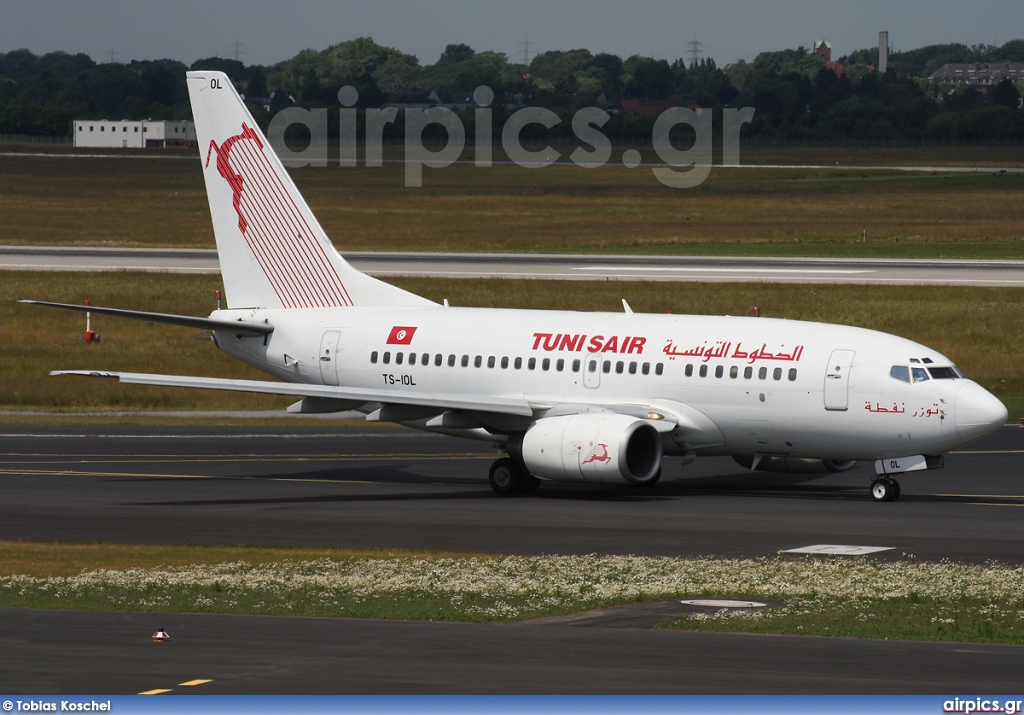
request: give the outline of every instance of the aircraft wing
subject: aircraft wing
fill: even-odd
[[[422,393],[414,394],[399,390],[357,388],[268,381],[241,380],[203,377],[79,370],[51,371],[52,376],[65,375],[117,378],[121,383],[190,388],[198,388],[272,394],[301,397],[312,397],[403,405],[434,407],[445,409],[485,412],[532,417],[534,409],[523,398]]]
[[[180,315],[102,307],[29,300],[18,300],[19,303],[45,306],[121,317],[209,330],[226,330],[249,336],[260,336],[272,333],[274,329],[270,324],[244,321],[230,321]]]

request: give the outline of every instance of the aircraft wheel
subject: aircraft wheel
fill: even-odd
[[[522,493],[528,477],[532,476],[514,460],[506,457],[497,460],[491,465],[489,473],[489,482],[492,488],[496,493],[504,495]]]
[[[895,500],[899,494],[899,488],[898,483],[891,479],[887,478],[878,478],[873,481],[871,487],[871,496],[877,502],[890,502]]]
[[[520,493],[527,495],[535,493],[541,485],[542,481],[541,479],[531,474],[527,473],[524,482],[523,487]]]

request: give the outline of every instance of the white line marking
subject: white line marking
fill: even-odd
[[[820,544],[799,548],[779,551],[782,553],[816,554],[837,555],[846,555],[851,556],[862,555],[884,551],[892,550],[896,547],[863,546],[849,545]]]
[[[822,274],[848,274],[871,273],[876,272],[873,270],[833,269],[770,268],[748,268],[744,267],[730,268],[684,267],[662,267],[652,266],[641,270],[650,271],[693,272],[724,273],[799,273]],[[589,271],[628,271],[637,269],[602,266],[592,266],[590,267],[577,267],[572,270]]]
[[[766,603],[754,601],[747,601],[720,599],[693,599],[680,601],[681,604],[696,606],[726,608],[756,608],[767,607]]]

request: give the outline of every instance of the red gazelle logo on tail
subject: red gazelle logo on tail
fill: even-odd
[[[227,182],[231,188],[233,194],[232,203],[239,219],[238,224],[240,231],[244,234],[248,225],[247,221],[241,210],[241,200],[244,187],[244,180],[240,173],[234,171],[229,162],[229,157],[234,144],[241,139],[248,139],[256,142],[257,146],[262,150],[263,146],[257,133],[243,122],[241,133],[230,137],[224,141],[219,147],[214,140],[210,141],[205,166],[209,166],[211,156],[216,150],[217,158],[216,165],[218,172]]]
[[[311,216],[281,168],[269,160],[260,132],[243,121],[240,133],[228,137],[219,145],[213,140],[209,142],[206,164],[207,169],[215,153],[217,173],[226,181],[232,192],[232,206],[238,218],[238,229],[284,308],[317,308],[351,306],[353,302],[328,252],[333,250]]]

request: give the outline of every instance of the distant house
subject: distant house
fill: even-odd
[[[116,121],[83,119],[73,121],[74,146],[79,147],[104,148],[156,148],[196,146],[197,142],[194,125],[192,121],[154,121],[150,120],[138,121],[124,120]]]
[[[813,46],[813,54],[822,59],[827,64],[831,63],[832,46],[830,41],[825,39],[819,39],[814,41]]]
[[[956,85],[961,83],[978,86],[988,86],[995,85],[1007,78],[1015,83],[1024,82],[1024,63],[991,63],[957,64],[952,63],[944,65],[934,72],[928,79],[938,84]]]

